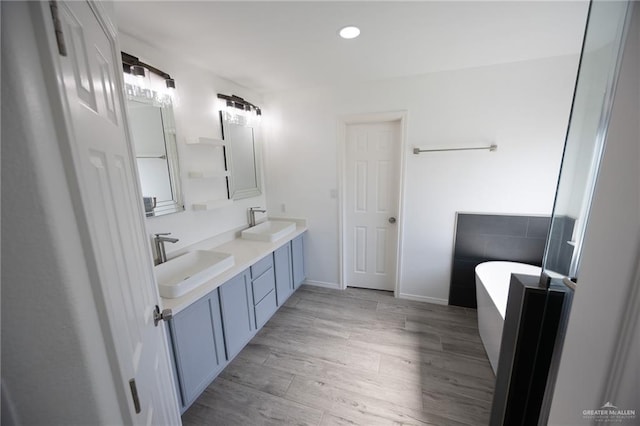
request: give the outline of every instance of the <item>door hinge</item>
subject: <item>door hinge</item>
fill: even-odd
[[[57,0],[49,0],[50,7],[55,33],[58,50],[61,56],[67,56],[67,51],[61,22],[59,18],[59,14]]]
[[[163,320],[167,321],[171,319],[172,317],[172,310],[170,309],[165,309],[161,312],[159,307],[157,304],[156,306],[153,314],[154,324],[156,326],[158,325],[159,321]]]
[[[135,379],[131,379],[129,382],[131,392],[136,414],[139,414],[141,411],[141,407],[139,398],[136,384]]]

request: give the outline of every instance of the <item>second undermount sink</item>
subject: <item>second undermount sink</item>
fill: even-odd
[[[243,239],[257,241],[272,242],[281,238],[292,232],[296,229],[296,222],[268,220],[245,230],[241,232],[241,238]]]
[[[230,254],[218,252],[202,250],[196,250],[185,254],[158,265],[154,268],[159,288],[160,296],[167,298],[176,298],[181,296],[201,285],[230,268],[234,265],[235,261],[234,256]]]

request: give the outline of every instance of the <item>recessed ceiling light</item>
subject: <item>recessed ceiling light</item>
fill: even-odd
[[[343,28],[339,31],[339,34],[342,38],[347,39],[352,39],[358,37],[360,34],[360,30],[358,27],[352,26],[348,26]]]

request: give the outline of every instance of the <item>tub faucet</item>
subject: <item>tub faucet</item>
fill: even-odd
[[[172,243],[176,243],[180,239],[167,237],[167,235],[171,235],[171,233],[156,233],[154,239],[154,241],[157,254],[158,255],[157,264],[163,263],[167,261],[167,258],[164,244],[167,242]]]
[[[266,213],[266,210],[259,207],[250,207],[248,211],[249,213],[249,226],[252,227],[256,225],[255,214],[256,212],[265,213]]]

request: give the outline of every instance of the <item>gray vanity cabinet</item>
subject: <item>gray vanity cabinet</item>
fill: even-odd
[[[178,312],[168,323],[177,380],[183,411],[187,409],[222,370],[244,347],[256,333],[299,286],[305,278],[302,234],[256,262],[249,268],[227,281],[207,295]]]
[[[256,330],[254,308],[249,270],[245,270],[219,287],[221,308],[226,348],[227,359],[230,360],[234,358],[251,338],[254,334]]]
[[[183,408],[187,408],[213,380],[226,364],[222,323],[219,301],[218,289],[194,303],[174,316],[169,323],[172,344]]]
[[[285,302],[294,291],[292,270],[291,251],[291,244],[289,243],[281,247],[274,252],[274,263],[276,287],[277,305],[280,306]]]
[[[306,278],[304,264],[304,259],[303,234],[302,234],[295,238],[291,242],[292,271],[294,289],[298,288]]]

